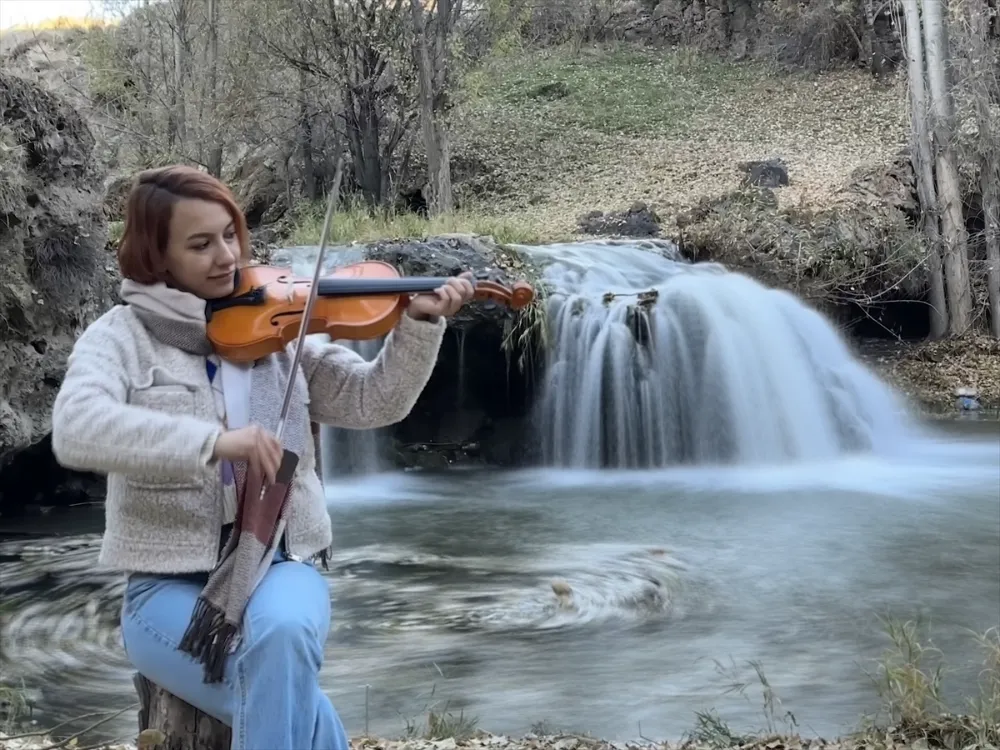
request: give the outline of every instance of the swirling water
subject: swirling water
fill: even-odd
[[[758,692],[747,699],[725,692],[733,680],[753,680],[749,661],[757,659],[803,733],[829,735],[851,728],[878,704],[866,672],[887,643],[880,635],[877,616],[927,617],[954,673],[949,676],[952,695],[971,694],[977,677],[977,649],[965,629],[984,630],[1000,622],[1000,430],[995,422],[974,434],[960,422],[951,433],[915,440],[893,457],[857,456],[782,464],[609,472],[541,469],[528,471],[380,474],[329,485],[337,552],[328,572],[335,620],[321,678],[351,731],[389,734],[445,703],[497,731],[524,732],[537,722],[619,738],[678,736],[693,725],[695,711],[714,708],[736,728],[755,729],[764,724]],[[0,648],[4,681],[24,681],[37,699],[40,721],[55,721],[96,709],[128,705],[134,698],[117,628],[121,578],[94,569],[101,520],[98,510],[49,520],[48,537],[0,543]],[[101,730],[104,737],[128,735],[135,718],[127,713]],[[559,600],[552,582],[567,585],[572,594]],[[730,666],[735,674],[719,673],[714,660]]]

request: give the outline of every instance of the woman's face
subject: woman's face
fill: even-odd
[[[235,275],[242,254],[234,222],[225,207],[218,203],[195,199],[182,199],[173,206],[169,230],[169,239],[165,257],[166,270],[172,285],[204,299],[212,299],[226,296],[233,292]]]

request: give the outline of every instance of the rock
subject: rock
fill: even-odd
[[[232,183],[235,196],[245,215],[249,229],[255,229],[262,225],[271,223],[284,216],[288,209],[288,195],[283,170],[278,165],[279,160],[276,156],[258,155],[246,158],[234,175]]]
[[[0,401],[0,469],[9,464],[17,453],[41,442],[50,433],[51,407],[65,370],[67,356],[82,329],[111,305],[117,263],[106,254],[101,174],[94,156],[95,138],[78,112],[65,100],[30,81],[0,72],[0,148],[5,152],[0,160],[0,381],[5,385]]]
[[[115,176],[106,183],[104,198],[104,211],[108,221],[124,221],[127,201],[134,177],[132,174]]]
[[[956,405],[960,411],[978,411],[981,407],[978,390],[973,387],[959,387],[955,389]]]
[[[478,278],[496,281],[508,285],[522,278],[523,274],[515,274],[508,259],[499,255],[499,248],[490,239],[461,234],[439,235],[420,241],[379,241],[365,246],[364,257],[369,260],[380,260],[396,266],[404,275],[445,277],[456,275],[464,271],[472,271]],[[456,316],[449,321],[449,328],[467,331],[483,323],[501,329],[506,321],[514,316],[509,310],[486,300],[468,305]]]
[[[50,435],[46,435],[42,440],[17,453],[9,463],[0,469],[0,516],[7,517],[43,512],[44,508],[69,506],[101,501],[104,495],[105,479],[99,475],[63,469],[57,462],[52,452]]]
[[[739,169],[745,173],[743,184],[747,186],[770,188],[777,188],[789,185],[789,177],[786,165],[779,159],[770,159],[763,161],[747,161],[739,164]]]
[[[660,219],[652,209],[642,202],[636,202],[626,211],[605,213],[600,211],[593,211],[581,217],[578,222],[579,229],[583,234],[612,236],[637,237],[657,237],[660,233]]]
[[[925,239],[913,221],[915,205],[912,171],[905,150],[876,169],[855,171],[834,204],[815,207],[780,205],[775,188],[748,186],[703,200],[676,218],[678,242],[685,257],[694,261],[713,261],[747,274],[768,285],[787,289],[810,299],[830,315],[850,314],[849,305],[859,305],[876,318],[874,300],[881,304],[903,300],[921,300],[926,292]]]

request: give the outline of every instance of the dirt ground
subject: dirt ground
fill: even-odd
[[[976,335],[953,340],[912,344],[888,341],[866,342],[860,347],[861,356],[878,374],[892,384],[911,400],[917,408],[931,414],[944,415],[957,413],[955,390],[960,387],[977,389],[983,410],[1000,410],[1000,341],[984,335]]]

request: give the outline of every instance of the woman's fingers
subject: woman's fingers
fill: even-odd
[[[454,315],[474,294],[474,287],[472,283],[472,275],[468,272],[460,276],[450,278],[446,284],[439,290],[439,296],[444,304],[446,310],[444,314],[448,316]]]
[[[280,444],[274,436],[260,429],[257,435],[257,439],[255,447],[255,457],[262,471],[267,478],[269,483],[273,484],[276,480],[277,472],[280,466],[282,452]]]
[[[463,305],[474,297],[475,291],[474,277],[469,271],[458,276],[449,278],[446,283],[434,290],[433,295],[418,295],[412,299],[408,309],[420,319],[430,318],[439,316],[450,317],[454,315],[461,309]]]
[[[474,282],[474,278],[471,272],[466,272],[449,280],[449,284],[455,288],[459,293],[463,301],[469,301],[474,295],[475,287]]]
[[[442,314],[446,316],[451,316],[461,307],[462,303],[461,295],[453,284],[447,283],[441,290],[440,296],[443,306]]]

